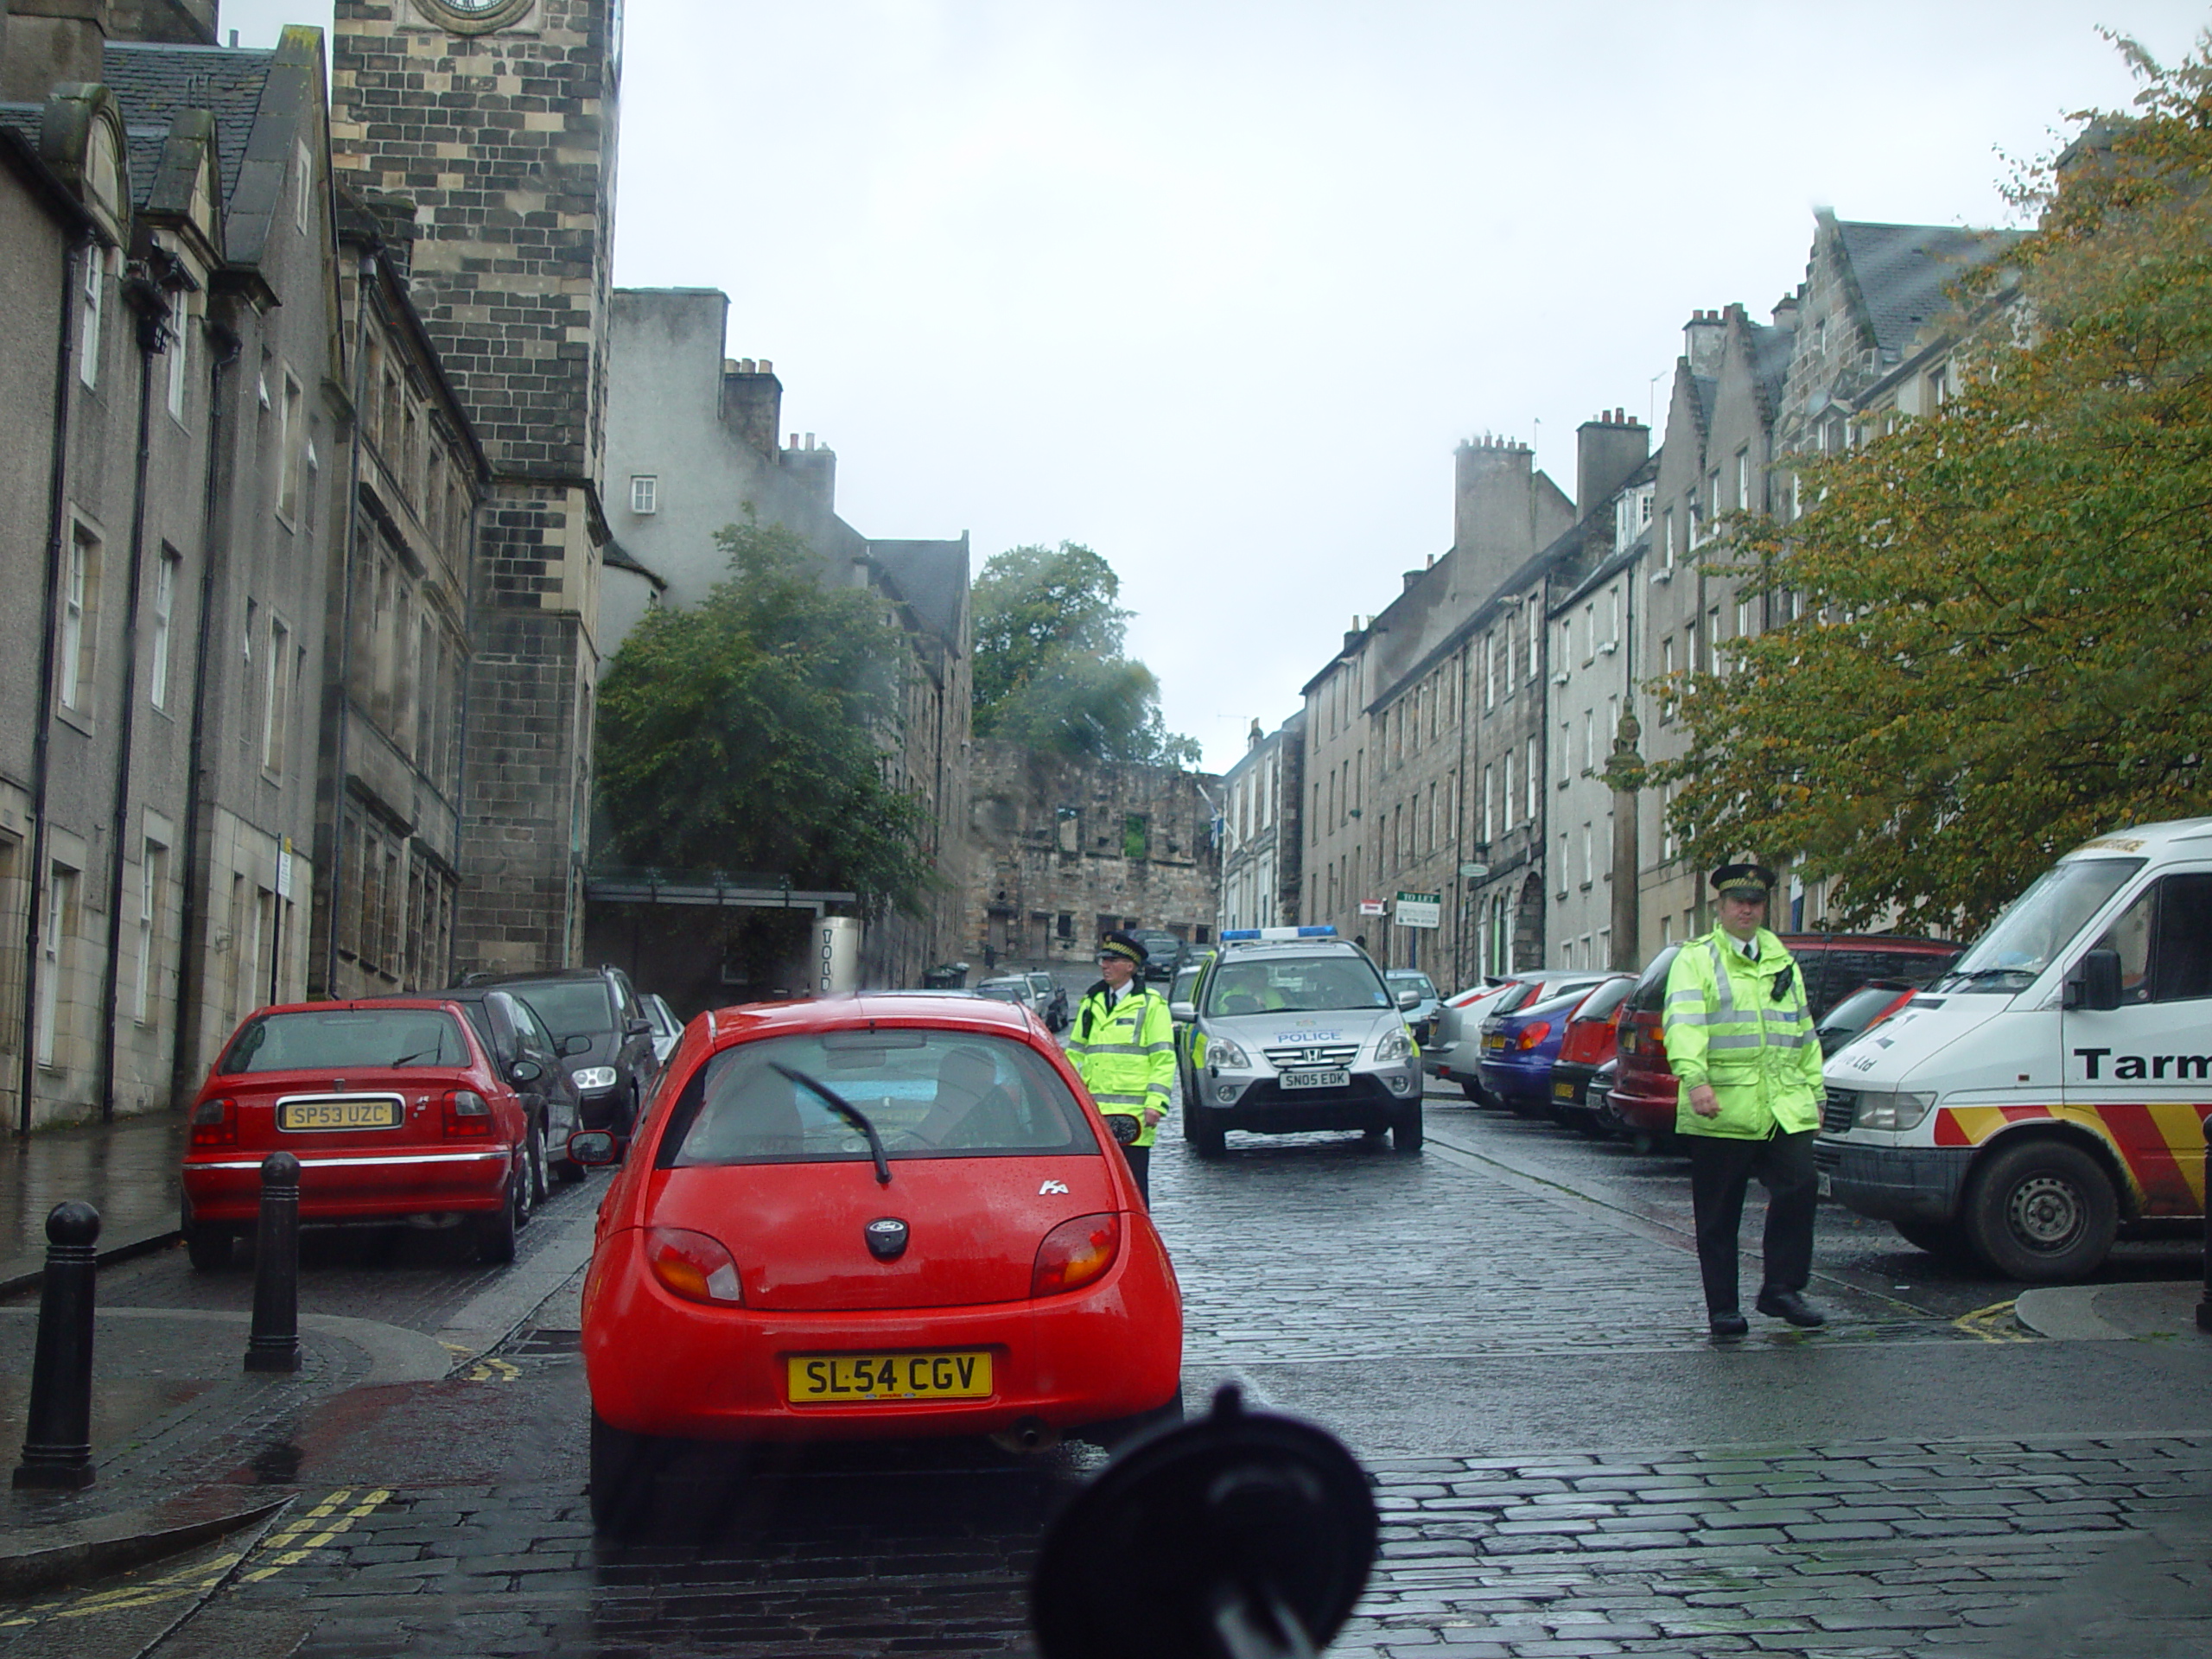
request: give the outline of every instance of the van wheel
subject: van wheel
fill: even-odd
[[[1977,1255],[2001,1274],[2026,1283],[2067,1283],[2080,1281],[2104,1261],[2117,1233],[2117,1199],[2109,1179],[2092,1156],[2063,1142],[2040,1139],[1995,1152],[1970,1180],[1962,1217],[1965,1236]]]

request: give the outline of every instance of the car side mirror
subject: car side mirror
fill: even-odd
[[[1172,1019],[1178,1022],[1187,1023],[1195,1020],[1195,1004],[1190,1001],[1171,1001],[1170,1009]]]
[[[651,1022],[642,1018],[634,1018],[625,1023],[624,1031],[626,1037],[652,1036],[653,1029]]]
[[[586,1033],[573,1033],[561,1039],[559,1052],[563,1058],[589,1052],[592,1046],[592,1039]]]
[[[2066,1008],[2089,1011],[2113,1011],[2121,1005],[2121,963],[2117,950],[2100,947],[2086,952],[2065,983],[2063,1002]]]
[[[517,1059],[509,1065],[506,1075],[509,1082],[518,1086],[526,1086],[538,1082],[544,1076],[543,1070],[535,1061],[524,1058]]]
[[[603,1130],[579,1130],[569,1135],[567,1144],[568,1155],[575,1163],[588,1167],[612,1164],[617,1160],[619,1149],[616,1139],[610,1132]]]
[[[1400,990],[1396,995],[1396,1006],[1402,1009],[1409,1010],[1419,1006],[1423,1000],[1421,995],[1417,988],[1407,988]]]

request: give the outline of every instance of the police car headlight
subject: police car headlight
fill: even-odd
[[[1937,1096],[1933,1093],[1892,1092],[1889,1093],[1865,1092],[1860,1094],[1853,1124],[1856,1128],[1894,1131],[1910,1130],[1918,1126],[1932,1108]]]
[[[1409,1033],[1402,1025],[1384,1033],[1377,1042],[1375,1052],[1375,1059],[1379,1064],[1403,1063],[1413,1054],[1413,1043]]]
[[[582,1090],[598,1090],[614,1087],[618,1078],[617,1069],[612,1066],[593,1066],[575,1069],[571,1075],[575,1086]]]
[[[1251,1069],[1251,1061],[1240,1046],[1232,1040],[1223,1037],[1212,1037],[1208,1039],[1207,1053],[1210,1065],[1217,1067],[1225,1066],[1241,1069]]]

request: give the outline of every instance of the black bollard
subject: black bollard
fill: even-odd
[[[289,1153],[276,1152],[263,1160],[260,1215],[257,1236],[255,1296],[252,1326],[243,1368],[255,1372],[296,1372],[301,1366],[297,1320],[298,1263],[299,1161]]]
[[[2204,1287],[2196,1313],[2196,1321],[2199,1330],[2212,1334],[2212,1184],[2205,1185],[2206,1198]],[[2202,1123],[2206,1144],[2205,1180],[2212,1183],[2212,1114],[2208,1114]]]
[[[97,1263],[94,1247],[101,1225],[98,1211],[87,1204],[71,1200],[54,1206],[46,1222],[48,1246],[22,1460],[13,1472],[14,1487],[79,1490],[94,1482],[89,1440]]]

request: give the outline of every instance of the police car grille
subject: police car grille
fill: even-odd
[[[1265,1051],[1268,1060],[1278,1069],[1348,1068],[1359,1052],[1357,1044],[1274,1047]]]
[[[1821,1128],[1824,1133],[1841,1134],[1849,1131],[1853,1123],[1859,1096],[1855,1091],[1830,1089],[1827,1092]]]

